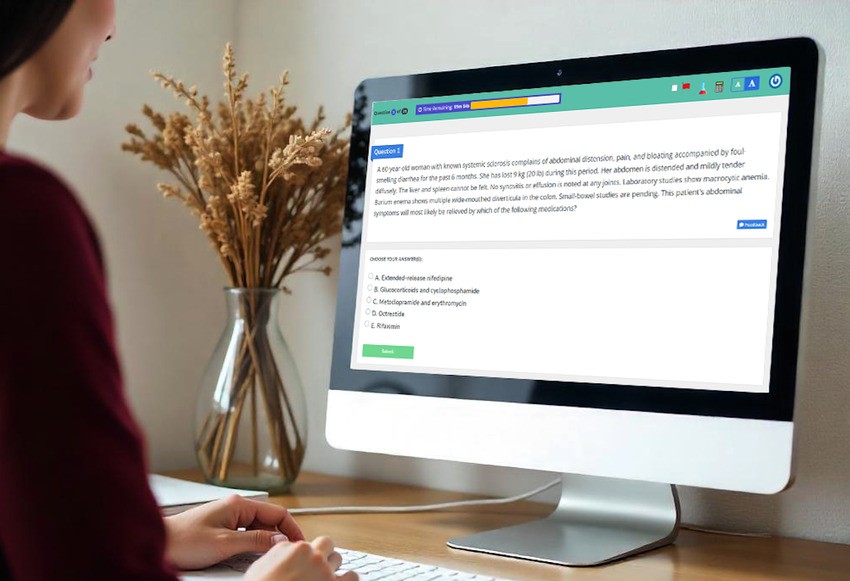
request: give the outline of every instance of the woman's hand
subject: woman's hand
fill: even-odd
[[[333,542],[327,537],[319,537],[310,543],[305,542],[279,543],[251,565],[244,577],[245,581],[357,581],[358,577],[356,573],[350,571],[337,577],[335,573],[341,564],[342,558],[335,550]]]
[[[283,540],[295,542],[304,540],[303,533],[287,510],[274,504],[249,500],[237,495],[211,502],[164,519],[167,531],[167,557],[175,567],[184,570],[198,569],[210,566],[239,553],[250,552],[264,553]]]

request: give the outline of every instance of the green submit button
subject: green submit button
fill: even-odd
[[[362,353],[364,357],[388,358],[403,359],[413,359],[414,350],[413,346],[374,345],[368,344],[364,344]]]

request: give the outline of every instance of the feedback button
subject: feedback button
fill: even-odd
[[[767,220],[737,220],[737,229],[741,230],[744,229],[766,229],[767,225]]]
[[[394,144],[396,145],[374,146],[371,149],[371,160],[380,159],[403,158],[403,144]]]

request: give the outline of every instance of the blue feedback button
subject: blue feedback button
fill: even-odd
[[[396,145],[374,146],[371,149],[371,160],[380,159],[384,159],[403,158],[403,144],[394,144]]]
[[[761,219],[759,220],[737,220],[737,230],[756,229],[767,229],[767,219]]]

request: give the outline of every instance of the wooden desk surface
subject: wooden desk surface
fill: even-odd
[[[523,502],[510,505],[453,509],[448,511],[404,514],[305,515],[296,517],[308,538],[327,534],[341,547],[478,573],[521,580],[554,580],[558,579],[638,581],[727,580],[814,580],[850,581],[850,546],[784,538],[747,538],[683,531],[674,545],[608,565],[590,568],[571,568],[450,549],[445,543],[448,538],[532,520],[546,514],[552,508],[536,503]],[[303,472],[289,494],[271,498],[273,502],[289,508],[349,505],[400,505],[442,502],[474,498],[465,494],[439,491],[403,485]],[[199,480],[199,472],[193,470],[168,473],[176,477]]]

